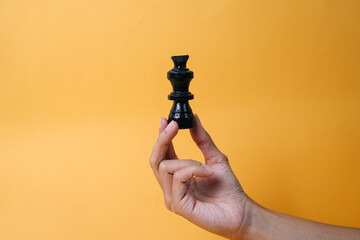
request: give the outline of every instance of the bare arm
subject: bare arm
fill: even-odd
[[[160,122],[159,135],[150,158],[150,164],[163,191],[165,204],[168,209],[184,217],[195,224],[207,230],[230,239],[263,240],[353,240],[360,240],[360,229],[336,226],[306,220],[279,213],[262,207],[247,196],[231,169],[227,157],[221,153],[205,130],[196,115],[196,123],[194,128],[190,130],[192,138],[204,155],[205,165],[193,160],[183,159],[178,159],[171,140],[176,136],[178,129],[176,122],[167,123],[166,119],[162,118]]]
[[[316,222],[295,217],[280,213],[264,208],[253,201],[249,199],[246,209],[247,220],[246,221],[247,229],[243,235],[238,238],[241,239],[260,239],[258,240],[267,239],[286,240],[290,239],[295,240],[301,240],[305,239],[310,240],[360,240],[360,228],[355,228],[343,227]]]

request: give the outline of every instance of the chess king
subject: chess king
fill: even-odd
[[[171,58],[174,63],[174,68],[167,72],[167,77],[170,81],[173,88],[173,92],[168,95],[168,99],[174,101],[173,105],[168,118],[168,122],[175,121],[178,123],[179,129],[185,129],[194,127],[194,117],[190,106],[188,100],[192,100],[195,96],[189,92],[189,85],[194,76],[193,72],[186,68],[186,64],[189,57],[188,55],[182,55],[180,56],[172,56]]]

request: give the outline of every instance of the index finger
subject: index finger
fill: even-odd
[[[152,168],[154,171],[158,169],[161,161],[164,160],[166,152],[167,152],[169,145],[174,137],[175,137],[178,131],[178,125],[175,121],[171,121],[165,129],[159,133],[158,137],[153,149],[150,159],[150,164]]]

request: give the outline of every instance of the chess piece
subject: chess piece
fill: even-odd
[[[174,68],[167,73],[167,77],[171,82],[173,88],[173,92],[168,95],[168,99],[174,101],[173,105],[168,118],[168,122],[174,120],[178,123],[179,129],[185,129],[194,127],[194,117],[188,101],[193,99],[194,95],[189,92],[189,86],[190,82],[193,77],[193,72],[186,68],[186,64],[189,57],[188,55],[184,55],[180,56],[173,56],[171,57],[174,63]]]

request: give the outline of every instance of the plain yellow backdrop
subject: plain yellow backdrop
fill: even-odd
[[[161,191],[149,166],[148,159],[157,134],[160,117],[168,115],[172,103],[166,99],[172,88],[165,75],[172,67],[171,55],[189,54],[188,67],[196,73],[189,90],[196,95],[191,105],[221,150],[229,157],[234,171],[248,194],[260,204],[277,211],[327,223],[360,227],[360,2],[356,0],[294,0],[240,0],[208,1],[138,0],[0,0],[0,240],[155,239],[222,239],[195,226],[165,209]],[[185,129],[174,140],[179,157],[204,160]]]

